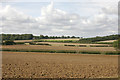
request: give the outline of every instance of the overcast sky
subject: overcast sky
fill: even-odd
[[[67,35],[72,36],[87,37],[100,36],[116,34],[118,33],[118,0],[74,0],[52,0],[54,1],[48,0],[25,0],[27,1],[19,0],[2,0],[0,4],[0,29],[2,33],[22,33],[20,34],[29,33],[36,35],[41,35],[39,34],[48,35],[63,36],[61,35],[69,36]]]

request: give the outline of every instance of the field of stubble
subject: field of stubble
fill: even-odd
[[[29,77],[36,78],[99,78],[118,77],[118,56],[116,55],[110,56],[112,55],[91,55],[85,54],[87,55],[81,54],[65,54],[61,53],[57,54],[51,53],[45,53],[21,52],[3,52],[3,59],[2,68],[3,78],[31,78]]]
[[[102,52],[107,51],[116,51],[114,47],[76,47],[62,46],[53,46],[39,45],[4,45],[3,44],[2,49],[11,49],[24,50],[69,50],[73,51],[71,50],[78,51],[98,51]]]

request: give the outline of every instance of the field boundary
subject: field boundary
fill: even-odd
[[[111,55],[120,55],[120,52],[118,51],[114,52],[110,51],[112,52],[107,52],[93,51],[82,51],[68,50],[34,50],[20,49],[3,49],[0,51],[4,51],[15,52],[41,52],[54,53],[66,53],[79,54],[98,54]]]

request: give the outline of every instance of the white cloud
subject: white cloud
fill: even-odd
[[[110,6],[102,8],[103,13],[109,14],[112,15],[117,15],[118,13],[118,6]]]
[[[95,2],[118,2],[120,0],[83,0],[85,1],[81,0],[54,0],[52,1],[59,2],[92,2],[90,1]],[[50,2],[52,0],[1,0],[1,2]]]
[[[3,32],[8,33],[26,33],[41,34],[48,34],[53,35],[51,34],[58,35],[71,35],[82,36],[80,35],[89,36],[94,36],[98,34],[104,35],[116,33],[117,31],[117,9],[114,7],[110,7],[102,8],[100,12],[97,14],[93,16],[86,18],[79,17],[81,16],[72,12],[74,13],[69,13],[65,11],[58,9],[54,8],[54,3],[52,3],[47,6],[43,7],[41,10],[41,16],[36,18],[33,17],[25,14],[24,13],[19,11],[14,8],[10,7],[12,6],[0,7],[0,14],[3,16],[0,16],[1,20],[2,19],[0,28],[1,26],[3,30]]]
[[[58,9],[54,9],[53,4],[52,2],[51,4],[46,7],[43,7],[41,10],[42,15],[38,18],[37,17],[37,21],[38,21],[42,22],[40,23],[44,25],[42,26],[47,26],[45,25],[52,26],[54,28],[59,28],[57,27],[64,28],[64,30],[66,26],[70,26],[76,24],[77,20],[79,19],[79,15],[75,14],[70,14],[64,11]]]

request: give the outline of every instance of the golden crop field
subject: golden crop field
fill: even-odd
[[[14,40],[14,42],[32,42],[34,40]]]
[[[18,49],[18,50],[20,49],[24,50],[22,49],[29,50],[69,50],[82,51],[104,51],[102,52],[107,51],[116,51],[115,48],[111,47],[77,47],[63,46],[53,46],[39,45],[5,45],[1,47],[3,48],[1,49]]]
[[[3,51],[2,52],[2,74],[3,78],[117,78],[118,76],[118,55],[103,55],[95,54],[92,52],[96,52],[97,51],[102,53],[105,52],[116,52],[116,50],[114,47],[110,47],[109,45],[111,44],[88,44],[74,43],[69,43],[51,42],[33,42],[37,44],[29,44],[3,45],[2,46]],[[70,54],[69,50],[70,51],[75,51],[78,53],[82,51],[88,51],[88,54],[84,53],[85,54]],[[17,40],[14,42],[23,42],[27,43],[28,42],[32,42],[32,40]],[[86,47],[81,47],[78,45],[86,45]],[[64,46],[66,45],[75,45],[73,46]],[[58,52],[58,53],[55,51],[64,51],[62,52]],[[90,47],[90,45],[92,45],[93,47]],[[41,52],[43,51],[48,51],[46,52]],[[95,47],[94,46],[99,46],[99,47]],[[100,47],[100,46],[103,46],[104,46],[104,47]],[[109,47],[106,47],[105,46],[107,46]],[[67,51],[69,52],[64,52]],[[89,52],[90,50],[90,54]]]

